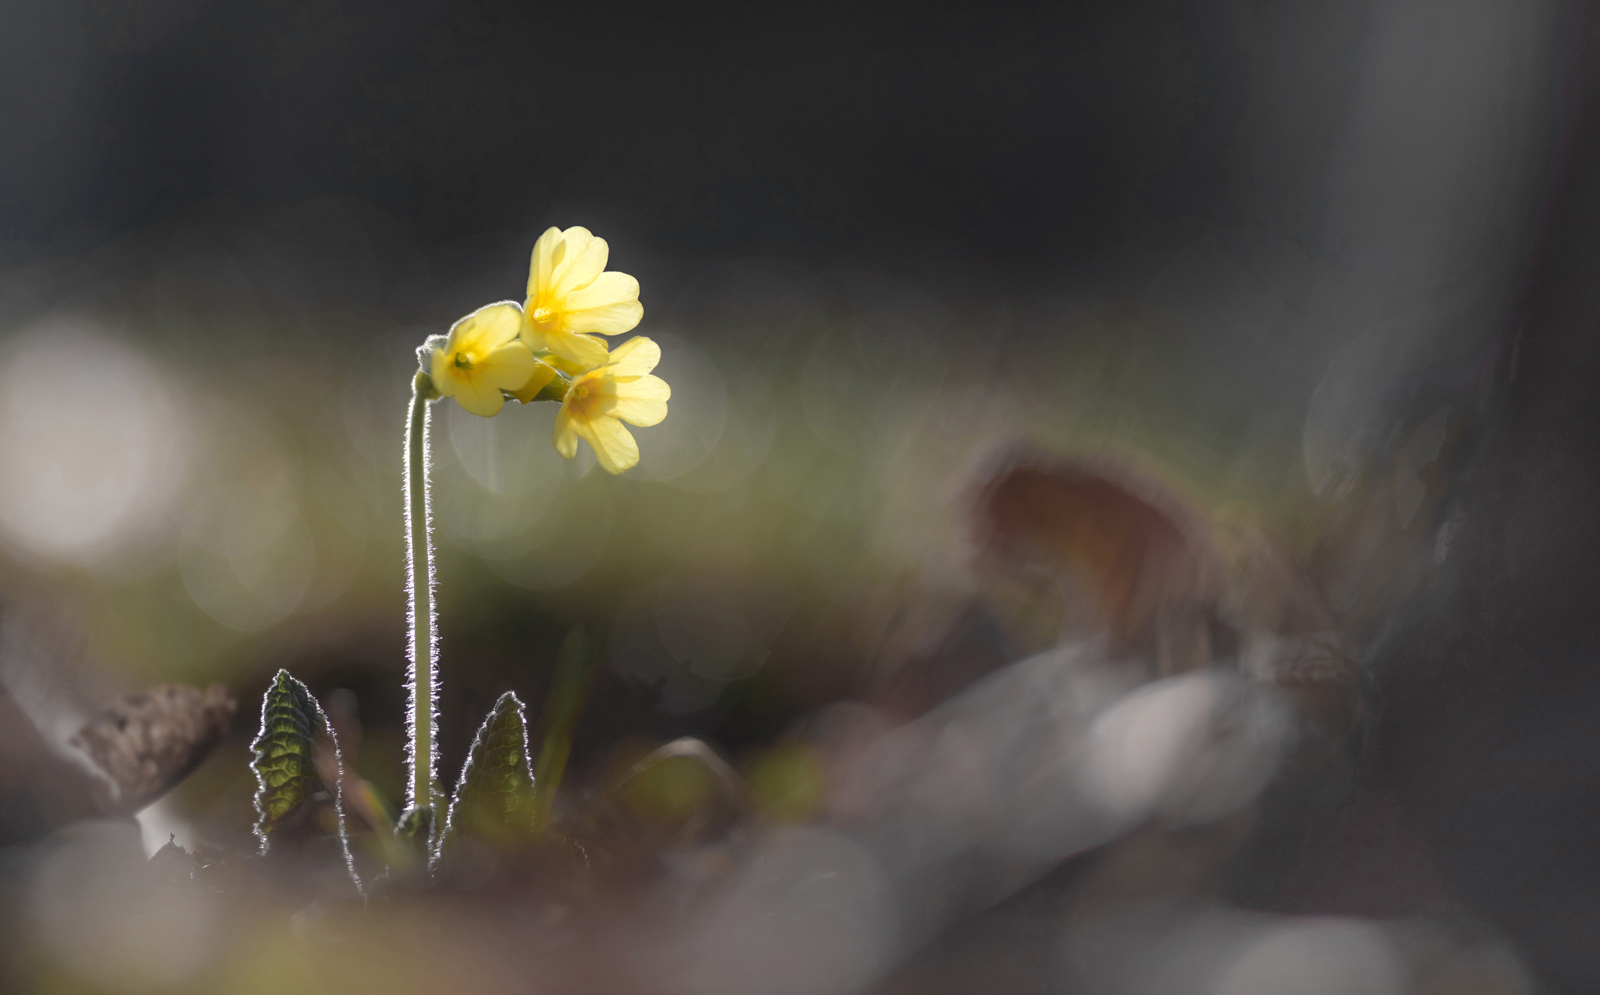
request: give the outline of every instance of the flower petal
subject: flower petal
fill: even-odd
[[[523,327],[522,307],[513,302],[500,302],[482,307],[457,321],[451,328],[444,352],[451,353],[460,351],[485,352],[517,338]]]
[[[589,284],[568,294],[563,301],[563,309],[570,312],[587,310],[608,305],[638,300],[640,289],[637,279],[625,273],[613,271],[601,273]]]
[[[642,319],[643,311],[642,304],[635,300],[599,306],[591,309],[567,312],[564,317],[566,326],[571,331],[616,335],[635,329]]]
[[[544,349],[563,359],[579,364],[586,370],[607,363],[607,351],[605,342],[592,336],[572,333],[564,330],[559,331],[547,331],[542,335]]]
[[[534,353],[549,353],[546,330],[532,320],[525,311],[523,324],[520,333],[522,339]]]
[[[639,452],[635,439],[616,417],[601,416],[588,420],[573,420],[573,429],[593,447],[599,465],[608,473],[617,474],[636,465],[639,459]]]
[[[464,410],[483,417],[491,417],[499,413],[504,403],[504,398],[499,388],[492,386],[479,378],[471,381],[460,380],[456,391],[452,395]]]
[[[670,399],[672,393],[669,385],[659,377],[652,375],[646,375],[638,378],[619,382],[614,392],[620,397],[647,400],[657,400],[664,401]]]
[[[660,423],[668,414],[668,406],[666,397],[645,397],[618,395],[608,407],[608,414],[640,427],[649,427]],[[655,381],[665,388],[666,384],[655,377],[648,377],[644,380]]]
[[[646,336],[635,336],[611,351],[607,362],[614,367],[612,374],[620,381],[640,377],[650,373],[660,361],[661,352],[659,345]]]
[[[551,275],[554,265],[553,258],[556,246],[562,242],[561,230],[552,226],[541,235],[533,248],[526,296],[531,300],[539,296],[540,292],[549,289],[551,285]]]
[[[510,390],[520,387],[532,374],[537,363],[527,345],[518,338],[493,349],[480,362],[476,377],[497,389]]]
[[[562,304],[566,327],[571,331],[616,334],[632,330],[642,318],[643,309],[638,300],[639,288],[638,281],[628,274],[617,272],[603,272],[588,285],[567,295]]]
[[[447,351],[441,348],[431,354],[431,368],[429,372],[435,388],[441,396],[452,396],[460,389],[460,380],[456,374],[456,369]]]
[[[595,238],[586,228],[574,227],[564,231],[565,251],[561,259],[556,262],[552,272],[550,290],[559,299],[588,286],[604,271],[609,255],[608,246],[604,239]]]
[[[563,271],[563,267],[588,247],[593,238],[592,232],[581,226],[574,226],[561,232],[560,246],[553,258],[554,272]]]
[[[570,459],[576,455],[578,436],[574,421],[567,407],[564,403],[557,415],[554,426],[552,439],[554,446],[560,455]]]

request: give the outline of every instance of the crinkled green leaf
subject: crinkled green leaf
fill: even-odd
[[[527,838],[531,834],[535,783],[529,764],[524,705],[513,691],[502,695],[479,728],[461,776],[440,844],[441,857],[457,839],[468,837],[480,839],[491,846],[502,847]]]
[[[259,784],[254,799],[258,819],[253,829],[261,842],[261,854],[267,854],[273,837],[297,822],[294,816],[320,793],[327,792],[332,799],[344,861],[357,891],[363,890],[349,848],[342,802],[343,770],[337,740],[321,706],[304,685],[285,670],[279,671],[263,698],[260,732],[250,746],[254,755],[250,766]],[[333,784],[326,784],[317,769],[315,751],[318,736],[324,737],[332,751]]]
[[[301,806],[323,787],[314,764],[314,741],[320,725],[321,710],[304,685],[281,669],[263,698],[261,725],[258,735],[251,745],[254,758],[251,764],[259,785],[254,799],[258,820],[254,828],[265,853],[271,838]]]

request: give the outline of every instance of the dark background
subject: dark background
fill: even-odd
[[[1350,125],[1382,19],[1369,3],[1139,2],[1020,5],[649,5],[392,2],[10,2],[0,5],[0,260],[8,322],[20,323],[69,293],[38,274],[136,235],[157,243],[202,210],[236,225],[287,225],[307,200],[337,198],[365,217],[376,267],[348,280],[337,239],[312,231],[297,250],[312,277],[297,304],[311,313],[356,308],[370,318],[335,332],[357,340],[382,323],[435,327],[520,285],[527,246],[550,223],[601,231],[655,299],[670,301],[710,268],[750,257],[813,268],[873,267],[969,302],[1046,296],[1067,287],[1119,285],[1150,262],[1208,232],[1242,230],[1286,244],[1337,272],[1362,272],[1363,238],[1441,163],[1405,159],[1406,137]],[[1518,165],[1438,208],[1452,219],[1495,204],[1474,235],[1443,240],[1473,263],[1452,269],[1452,286],[1489,287],[1490,298],[1460,297],[1481,319],[1474,330],[1423,338],[1421,367],[1469,370],[1440,376],[1450,389],[1490,395],[1479,447],[1459,474],[1464,522],[1457,579],[1388,645],[1381,681],[1386,707],[1373,783],[1406,798],[1405,827],[1428,844],[1448,890],[1519,944],[1543,979],[1568,992],[1600,990],[1593,952],[1600,947],[1600,681],[1596,675],[1596,421],[1600,300],[1600,21],[1579,3],[1495,7],[1523,44],[1498,77],[1523,97],[1486,111]],[[1414,82],[1435,89],[1438,116],[1474,112],[1471,52],[1443,76]],[[1410,187],[1336,181],[1341,160],[1398,149],[1375,175],[1420,173]],[[1453,18],[1450,5],[1408,4],[1417,17]],[[1340,226],[1354,201],[1379,222]],[[1448,49],[1451,34],[1422,30],[1410,38]],[[1311,353],[1331,351],[1327,335],[1307,333]]]
[[[1311,242],[1319,225],[1322,174],[1353,91],[1370,18],[1364,4],[1143,2],[1122,4],[930,5],[913,12],[885,6],[825,3],[758,9],[743,5],[542,5],[511,3],[164,3],[7,4],[3,215],[9,259],[17,263],[86,248],[118,232],[171,219],[222,192],[249,214],[272,214],[313,196],[357,197],[389,213],[424,250],[493,254],[558,216],[582,214],[620,246],[635,242],[686,262],[755,254],[828,261],[844,256],[956,259],[1002,267],[1094,266],[1109,253],[1216,224],[1269,223],[1288,237]]]

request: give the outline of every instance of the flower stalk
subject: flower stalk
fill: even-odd
[[[437,824],[435,813],[438,642],[435,603],[435,571],[431,530],[429,418],[429,401],[439,396],[427,371],[415,374],[407,426],[404,471],[407,584],[409,602],[407,750],[408,774],[406,809],[397,828],[400,833],[431,848]]]

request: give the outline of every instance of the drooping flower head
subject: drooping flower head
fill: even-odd
[[[503,302],[483,307],[456,322],[442,343],[434,342],[431,348],[430,376],[440,396],[453,396],[464,410],[488,418],[498,413],[505,401],[501,391],[521,388],[537,368],[534,356],[520,336],[523,324],[522,310],[513,302]]]
[[[593,334],[616,335],[636,328],[643,315],[637,279],[624,273],[605,271],[609,251],[607,243],[580,226],[562,230],[552,227],[543,233],[533,248],[522,336],[534,353],[547,352],[590,369],[607,363],[607,343]]]
[[[660,347],[649,338],[641,336],[632,338],[608,354],[605,364],[578,376],[568,386],[554,426],[553,442],[563,457],[574,457],[579,437],[590,443],[601,467],[614,475],[638,464],[639,448],[622,421],[641,427],[655,426],[666,417],[671,388],[651,372],[660,360]]]

